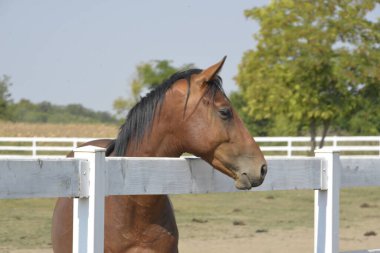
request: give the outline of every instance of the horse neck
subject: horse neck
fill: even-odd
[[[185,152],[182,144],[183,134],[180,130],[181,128],[182,110],[178,110],[175,105],[178,101],[170,99],[170,101],[165,101],[158,115],[155,116],[151,127],[150,126],[151,131],[146,133],[140,142],[137,146],[133,143],[128,147],[125,155],[131,157],[179,157]]]
[[[145,136],[143,142],[138,145],[138,149],[127,149],[125,156],[130,157],[179,157],[183,153],[182,148],[178,141],[174,140],[171,135],[167,135],[153,132],[146,137]]]
[[[152,126],[152,132],[146,135],[136,149],[128,148],[125,156],[130,157],[179,157],[183,153],[181,146],[174,136],[171,132],[166,126],[167,124],[163,121],[158,122],[155,120]],[[154,217],[157,213],[157,210],[164,210],[162,209],[166,204],[167,206],[168,198],[166,195],[131,195],[127,198],[133,202],[128,204],[134,204],[138,208],[144,210],[143,213],[151,213],[146,215],[150,215]],[[131,145],[132,147],[135,145]]]

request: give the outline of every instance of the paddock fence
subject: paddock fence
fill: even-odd
[[[43,157],[48,156],[63,157],[74,148],[83,143],[93,140],[93,138],[52,138],[30,137],[0,137],[0,156],[22,156]],[[310,137],[254,137],[257,142],[266,156],[285,156],[289,157],[310,155]],[[325,139],[325,147],[339,149],[342,155],[348,156],[353,155],[363,155],[380,156],[380,136],[327,136]],[[317,137],[316,140],[319,144],[321,137]]]
[[[76,149],[74,158],[0,158],[0,199],[26,198],[63,197],[74,197],[74,217],[73,252],[78,253],[90,252],[103,253],[104,243],[104,196],[115,195],[154,194],[184,194],[222,192],[236,192],[233,181],[216,170],[199,158],[106,158],[104,149],[89,146]],[[268,157],[269,170],[263,185],[251,191],[265,191],[307,189],[315,191],[314,219],[315,232],[314,237],[314,253],[339,253],[339,193],[341,188],[372,186],[380,187],[380,157],[340,157],[338,151],[331,149],[324,149],[316,151],[315,157]],[[372,250],[355,251],[356,253],[373,252],[380,252],[380,248]]]

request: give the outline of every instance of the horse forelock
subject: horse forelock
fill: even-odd
[[[222,78],[219,76],[214,77],[211,81],[207,82],[207,90],[205,94],[208,97],[213,101],[215,100],[215,96],[217,92],[221,92],[223,96],[227,98],[222,85]]]
[[[129,145],[133,145],[132,148],[137,149],[146,134],[151,131],[153,121],[157,110],[160,110],[162,104],[165,98],[166,92],[179,80],[183,79],[187,80],[188,86],[184,110],[184,114],[186,112],[187,104],[190,94],[190,82],[192,74],[198,74],[203,70],[197,69],[190,69],[185,71],[175,73],[168,79],[151,91],[145,96],[141,98],[139,102],[133,107],[132,107],[128,113],[125,121],[120,127],[117,139],[115,140],[114,151],[114,156],[124,156]],[[216,93],[220,91],[226,97],[222,85],[222,80],[218,75],[212,80],[207,82],[207,89],[204,95],[209,97],[213,100]]]

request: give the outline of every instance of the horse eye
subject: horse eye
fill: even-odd
[[[232,118],[232,112],[230,108],[223,108],[219,110],[219,114],[220,116],[223,120],[227,120]]]

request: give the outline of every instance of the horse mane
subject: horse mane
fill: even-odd
[[[160,110],[162,103],[164,100],[166,92],[171,88],[174,83],[181,79],[186,79],[188,84],[187,96],[184,110],[186,110],[187,101],[190,95],[190,79],[193,74],[198,74],[203,70],[199,69],[190,69],[184,71],[178,72],[174,74],[168,79],[144,96],[140,100],[128,113],[125,121],[121,126],[117,138],[111,143],[107,149],[106,154],[110,154],[113,152],[114,156],[124,156],[129,144],[132,143],[136,146],[132,148],[137,148],[146,133],[151,131],[152,123],[157,110]],[[208,89],[205,95],[206,96],[214,97],[217,91],[221,91],[225,94],[222,87],[222,79],[218,76],[206,84]]]

